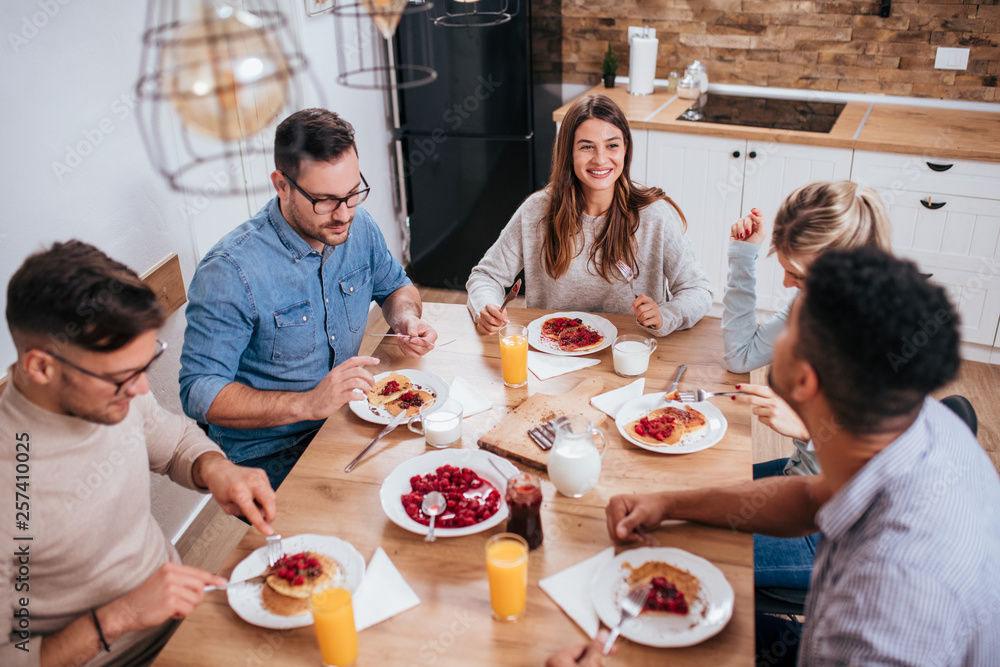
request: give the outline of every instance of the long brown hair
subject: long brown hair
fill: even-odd
[[[549,209],[544,224],[545,235],[541,260],[547,273],[556,280],[567,271],[572,260],[582,252],[582,217],[586,203],[582,185],[574,172],[573,153],[575,134],[579,126],[588,119],[597,119],[610,123],[621,131],[626,148],[622,171],[614,186],[613,202],[607,213],[605,225],[596,238],[588,260],[606,281],[611,282],[609,276],[615,275],[615,261],[620,260],[637,269],[637,242],[634,235],[639,225],[639,211],[659,199],[664,199],[678,212],[686,230],[686,220],[679,208],[659,187],[640,187],[631,181],[630,173],[633,145],[630,128],[623,112],[610,98],[600,94],[592,94],[578,100],[567,112],[561,124],[554,151],[550,181],[546,189],[550,196]],[[599,264],[596,256],[600,249],[601,255]]]

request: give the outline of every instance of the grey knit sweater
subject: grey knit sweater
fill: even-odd
[[[533,308],[608,313],[631,313],[631,305],[635,297],[628,283],[620,275],[611,276],[610,284],[601,277],[589,259],[591,249],[599,232],[606,223],[606,216],[582,216],[583,249],[572,261],[567,273],[555,280],[546,272],[541,259],[545,231],[541,223],[547,212],[550,196],[543,190],[532,195],[520,206],[499,237],[472,272],[467,284],[469,309],[474,318],[488,304],[501,304],[506,286],[511,285],[522,267],[525,271],[526,307]],[[636,293],[648,295],[657,302],[663,321],[662,327],[651,332],[656,336],[664,336],[676,330],[690,328],[708,312],[712,301],[709,281],[690,241],[684,236],[682,223],[675,210],[665,201],[659,200],[640,211],[640,222],[636,234],[639,264],[634,283]]]

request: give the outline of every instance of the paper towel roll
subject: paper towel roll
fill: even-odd
[[[643,37],[635,34],[630,41],[630,59],[628,93],[635,95],[647,95],[653,93],[658,47],[658,39],[654,37]]]

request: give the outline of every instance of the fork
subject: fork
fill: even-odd
[[[262,574],[242,580],[227,583],[219,586],[210,585],[203,587],[203,592],[209,592],[225,590],[233,586],[245,584],[263,582],[282,555],[281,535],[277,535],[266,536],[266,551],[268,562],[268,569]]]
[[[678,398],[680,402],[688,403],[693,402],[700,402],[704,401],[708,398],[715,396],[726,396],[748,394],[748,392],[739,391],[717,392],[710,392],[699,389],[692,391],[684,391],[678,392]]]
[[[650,582],[631,590],[626,598],[622,600],[621,607],[621,617],[619,622],[612,631],[608,639],[605,643],[602,652],[605,656],[609,653],[616,639],[620,633],[622,625],[629,619],[635,617],[642,611],[652,585]]]
[[[417,337],[404,334],[390,333],[386,333],[384,334],[368,334],[369,337],[388,337],[411,338],[417,338]],[[427,344],[437,348],[456,342],[457,339],[452,339],[442,343],[438,343],[427,341],[423,341]]]
[[[635,290],[633,282],[634,276],[634,272],[632,268],[622,260],[616,260],[615,263],[616,267],[629,284],[635,297],[639,296]]]

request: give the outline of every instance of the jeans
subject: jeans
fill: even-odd
[[[238,463],[239,466],[259,468],[264,470],[273,489],[277,490],[306,449],[318,431],[313,431],[300,439],[292,446],[278,452]]]
[[[773,588],[808,589],[816,547],[820,533],[815,533],[806,537],[782,538],[754,534],[755,588]],[[787,458],[757,464],[753,466],[753,479],[782,475]]]
[[[803,628],[802,623],[781,617],[757,613],[755,621],[756,631],[755,663],[756,667],[774,666],[783,667],[795,667]]]

